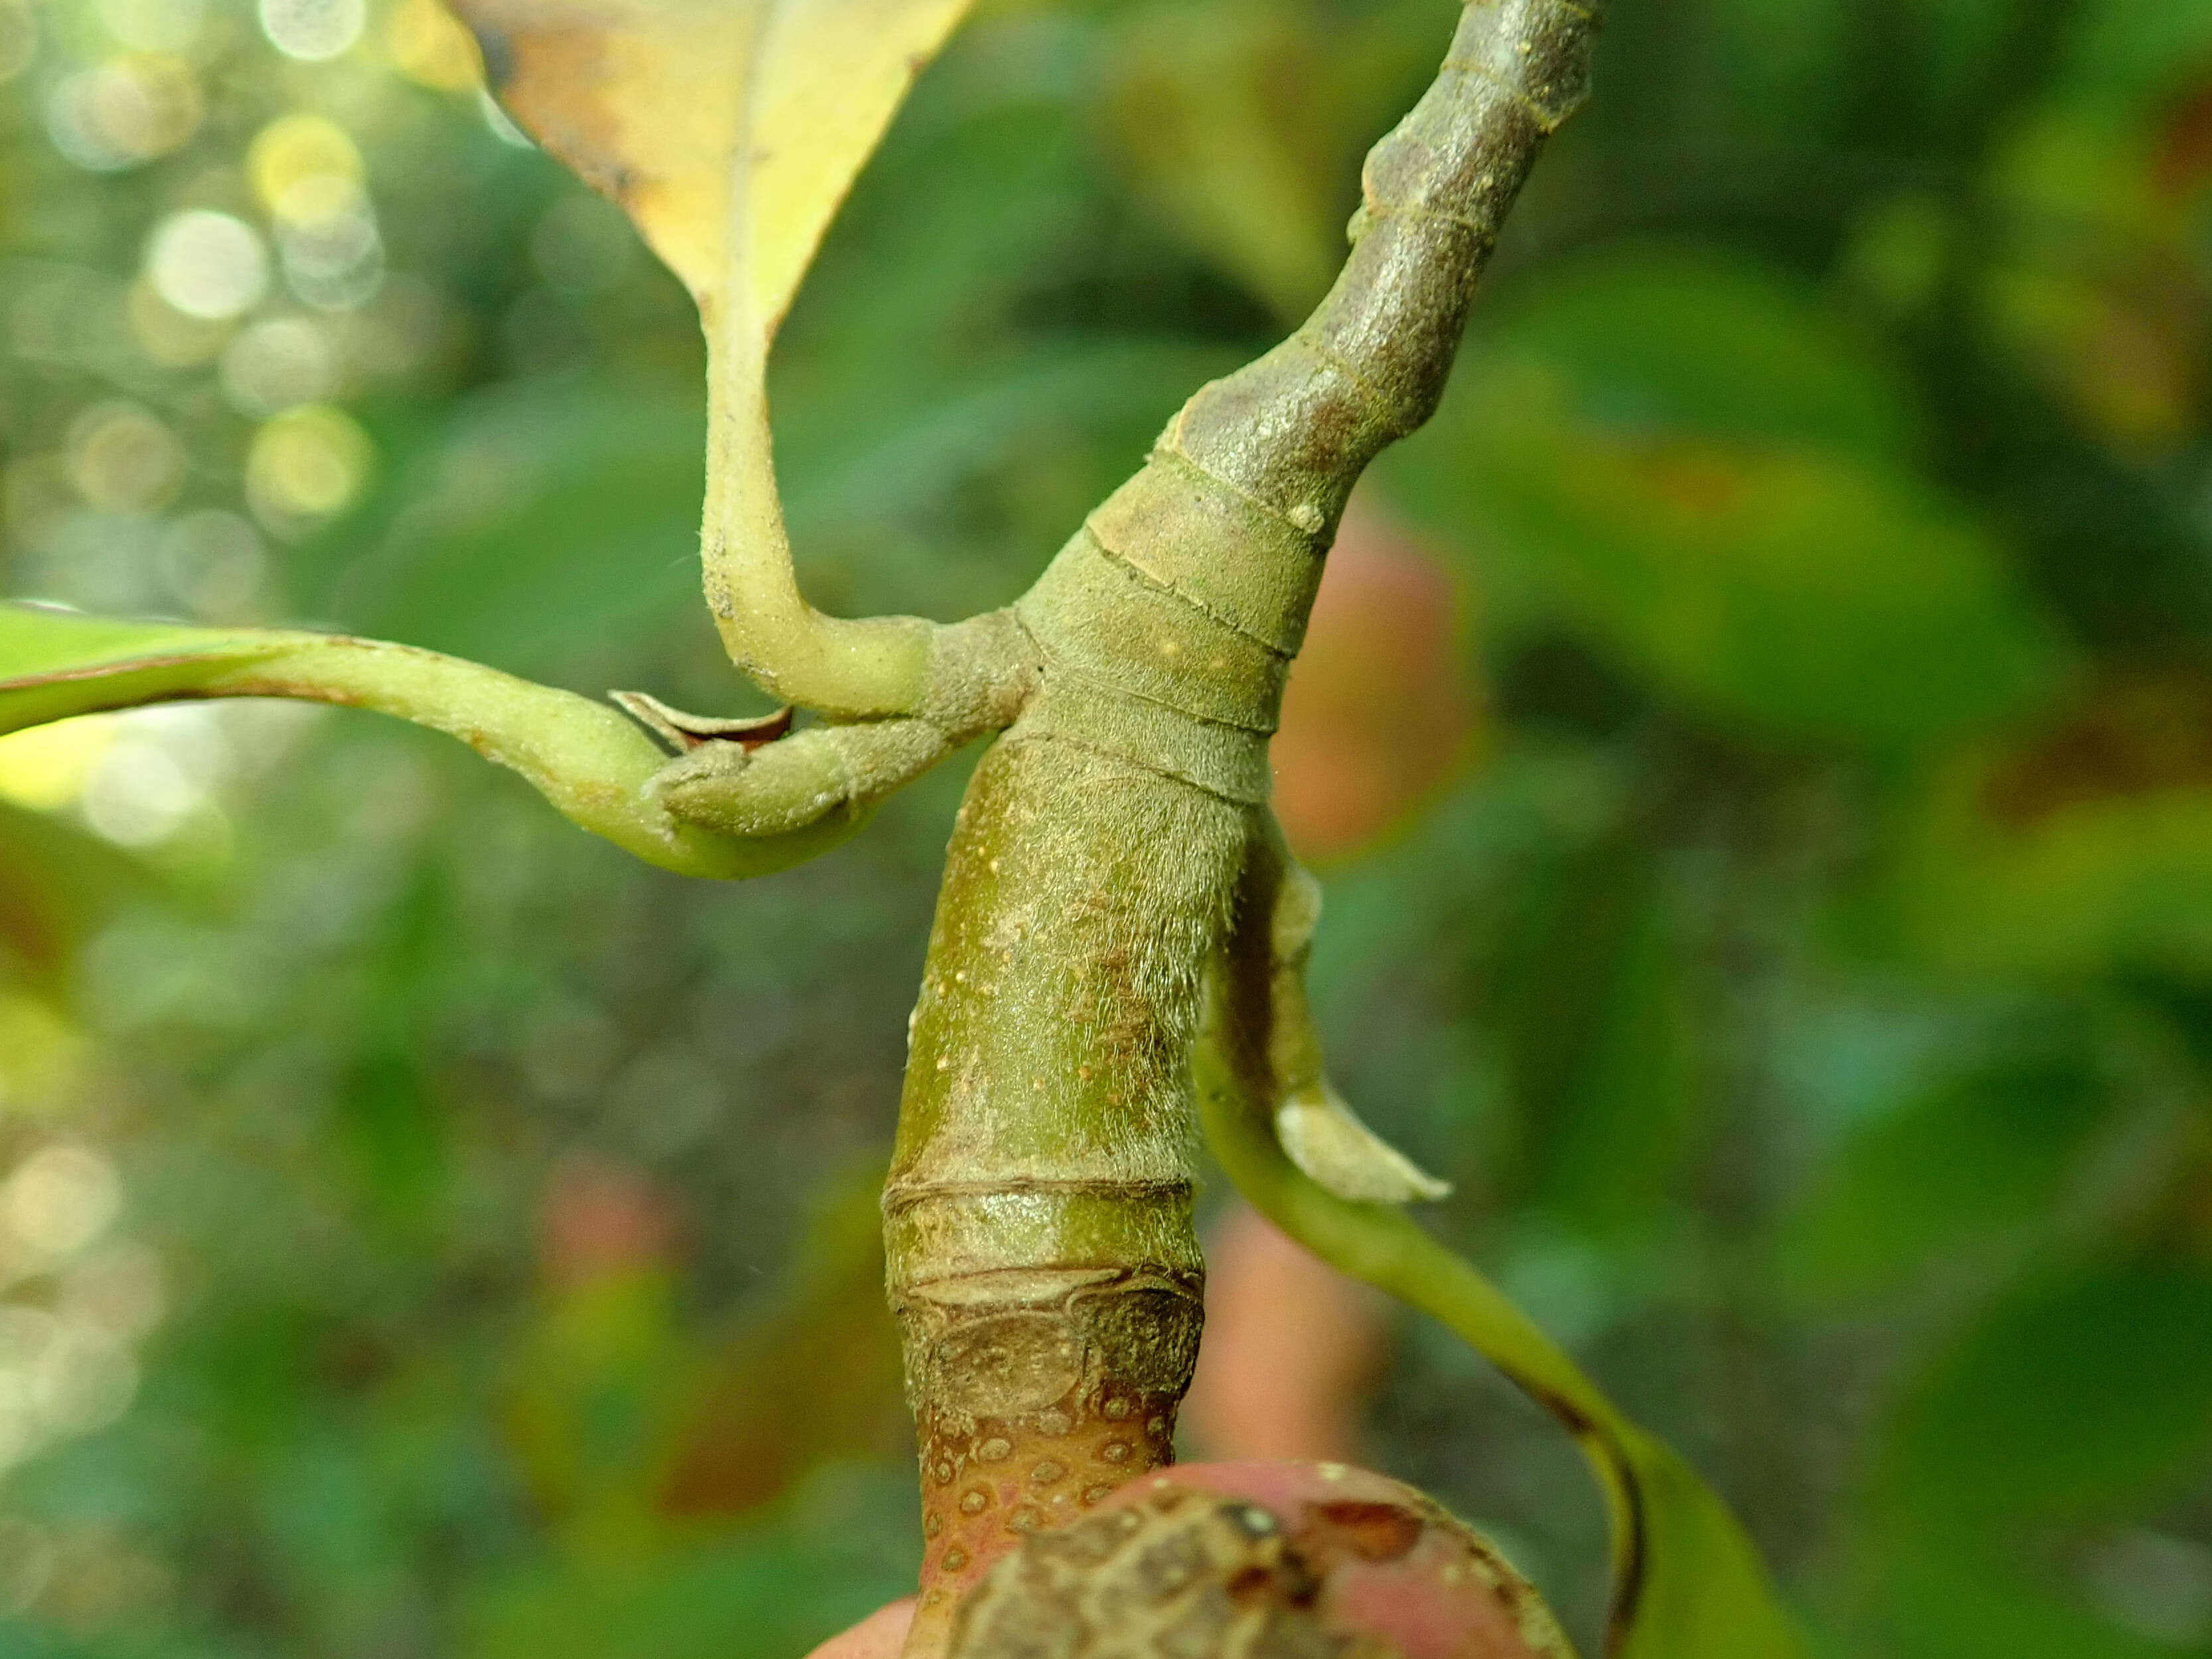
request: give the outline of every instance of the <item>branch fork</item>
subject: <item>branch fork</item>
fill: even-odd
[[[721,878],[763,874],[818,855],[851,835],[881,800],[970,743],[993,737],[957,821],[919,1003],[884,1210],[889,1279],[921,1444],[926,1556],[910,1659],[943,1655],[957,1607],[1022,1540],[1073,1522],[1171,1456],[1175,1414],[1196,1358],[1204,1272],[1192,1218],[1197,1121],[1241,1188],[1295,1239],[1449,1322],[1558,1414],[1588,1449],[1615,1509],[1617,1655],[1678,1659],[1720,1625],[1744,1659],[1788,1659],[1796,1644],[1733,1519],[1680,1461],[1619,1414],[1534,1325],[1393,1206],[1445,1190],[1364,1126],[1328,1083],[1304,984],[1319,888],[1291,860],[1269,807],[1268,745],[1337,523],[1365,465],[1436,409],[1497,232],[1546,139],[1583,100],[1597,11],[1574,0],[1468,0],[1435,84],[1368,159],[1349,257],[1330,295],[1289,340],[1188,401],[1140,471],[1096,510],[1015,605],[961,623],[827,617],[800,593],[775,487],[764,384],[769,348],[828,220],[915,74],[966,8],[952,0],[456,0],[507,68],[501,95],[523,125],[619,201],[696,298],[709,337],[709,468],[701,549],[707,600],[733,664],[787,706],[763,721],[702,719],[633,692],[604,704],[422,651],[337,636],[115,624],[16,608],[0,610],[0,729],[169,697],[279,695],[372,708],[447,731],[524,775],[570,818],[664,868]]]

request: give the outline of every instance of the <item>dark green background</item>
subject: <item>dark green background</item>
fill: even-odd
[[[1459,1192],[1434,1214],[1641,1417],[1676,1441],[1741,1510],[1818,1638],[1838,1659],[2132,1659],[2212,1653],[2212,17],[2202,0],[1617,0],[1591,107],[1553,148],[1510,231],[1444,414],[1379,468],[1374,499],[1449,562],[1486,710],[1480,757],[1395,835],[1330,870],[1317,988],[1346,1093]],[[112,848],[73,806],[0,818],[0,1161],[68,1144],[120,1172],[121,1215],[72,1263],[0,1261],[0,1654],[202,1659],[788,1659],[907,1583],[915,1546],[870,1205],[957,775],[929,780],[836,858],[756,886],[708,889],[633,866],[444,740],[358,717],[222,714],[116,738],[94,789],[170,791],[172,832]],[[334,62],[287,61],[236,0],[217,0],[177,57],[203,107],[168,154],[101,171],[66,160],[51,137],[76,76],[125,52],[129,0],[40,0],[34,52],[0,94],[0,397],[9,591],[112,611],[337,625],[453,651],[586,691],[635,684],[696,708],[749,709],[694,597],[701,348],[684,296],[562,172],[493,131],[477,100],[392,69],[390,7]],[[956,616],[1014,596],[1196,381],[1262,349],[1327,279],[1364,149],[1421,88],[1449,30],[1448,0],[987,4],[902,116],[803,296],[777,368],[781,463],[806,582],[826,607]],[[239,174],[253,134],[290,109],[325,112],[361,147],[385,271],[336,296],[280,273],[262,314],[306,316],[355,368],[331,392],[374,445],[367,495],[334,520],[264,522],[263,576],[215,593],[161,533],[192,509],[237,510],[255,421],[214,363],[160,367],[130,319],[147,234],[182,205],[258,213]],[[1437,1331],[1408,1326],[1370,1424],[1375,1459],[1498,1530],[1588,1641],[1602,1598],[1602,1517],[1565,1440]],[[137,1389],[70,1426],[39,1310],[70,1310],[151,1252],[167,1312],[125,1345]],[[83,414],[121,398],[164,423],[184,470],[155,499],[88,503]]]

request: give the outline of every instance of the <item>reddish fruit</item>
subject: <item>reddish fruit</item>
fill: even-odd
[[[1333,1659],[1570,1659],[1571,1650],[1537,1594],[1485,1540],[1417,1491],[1380,1475],[1334,1464],[1224,1463],[1183,1466],[1131,1483],[1071,1527],[1029,1537],[970,1593],[957,1615],[950,1647],[918,1654],[900,1648],[913,1616],[911,1602],[895,1605],[817,1651],[814,1659],[977,1659],[1029,1650],[1094,1659],[1139,1652],[1322,1656]]]
[[[1480,1536],[1416,1489],[1371,1472],[1334,1464],[1213,1463],[1183,1465],[1131,1486],[1101,1508],[1109,1510],[1156,1504],[1163,1494],[1182,1488],[1257,1506],[1281,1525],[1286,1547],[1316,1580],[1309,1607],[1324,1632],[1383,1644],[1364,1651],[1402,1659],[1570,1659],[1571,1650],[1549,1611],[1532,1587]]]
[[[808,1659],[898,1659],[916,1613],[916,1601],[910,1597],[888,1606],[812,1651]]]

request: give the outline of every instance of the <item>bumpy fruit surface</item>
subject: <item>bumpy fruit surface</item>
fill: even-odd
[[[944,1653],[951,1659],[1571,1659],[1572,1650],[1536,1592],[1479,1535],[1414,1489],[1374,1474],[1330,1463],[1186,1465],[1130,1483],[1079,1522],[1028,1539],[961,1600]],[[910,1605],[902,1603],[821,1650],[815,1659],[892,1659],[906,1636]]]

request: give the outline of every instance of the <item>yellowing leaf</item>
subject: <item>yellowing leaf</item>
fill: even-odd
[[[763,341],[782,319],[834,213],[918,74],[964,12],[969,0],[460,0],[455,9],[477,33],[495,89],[517,121],[590,183],[618,203],[713,319],[733,295],[750,328]]]
[[[767,352],[837,207],[918,74],[964,13],[970,0],[456,0],[457,10],[476,29],[493,83],[521,125],[623,209],[697,300],[709,343],[709,457],[702,562],[709,605],[732,659],[785,702],[856,718],[903,712],[914,706],[927,653],[927,625],[904,617],[842,622],[815,612],[799,592],[774,474],[766,398]]]
[[[478,36],[492,85],[519,123],[592,185],[623,207],[658,254],[702,301],[725,276],[733,167],[758,8],[709,0],[464,0],[456,9]]]

